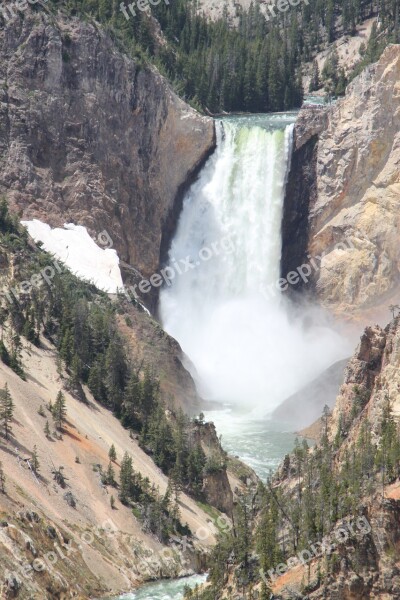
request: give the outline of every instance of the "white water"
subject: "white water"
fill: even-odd
[[[134,592],[121,596],[116,600],[179,600],[183,599],[183,594],[185,586],[187,586],[193,589],[196,585],[200,585],[205,582],[207,576],[201,575],[197,575],[190,577],[176,580],[166,581],[146,585]]]
[[[193,268],[174,279],[171,286],[161,291],[160,312],[165,329],[178,340],[193,364],[191,368],[203,397],[241,406],[264,415],[320,373],[335,361],[347,355],[347,344],[312,308],[292,316],[288,303],[279,295],[267,299],[261,292],[280,278],[281,226],[286,178],[291,151],[292,125],[282,124],[280,129],[271,127],[271,119],[247,118],[225,119],[217,124],[218,142],[216,151],[187,195],[169,255],[170,266],[176,270],[177,261],[190,257]]]

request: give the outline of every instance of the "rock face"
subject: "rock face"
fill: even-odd
[[[283,229],[284,235],[283,274],[310,260],[307,256],[322,257],[321,269],[312,271],[310,291],[315,290],[322,304],[341,314],[361,312],[388,304],[398,292],[400,280],[400,252],[398,241],[400,186],[400,45],[392,45],[387,48],[379,62],[369,67],[349,86],[345,97],[326,110],[305,109],[300,114],[295,133],[295,152],[288,184]]]
[[[148,314],[127,303],[124,308],[129,316],[127,320],[121,316],[117,317],[119,329],[131,354],[140,365],[141,361],[157,374],[160,382],[160,390],[163,400],[168,407],[175,409],[181,408],[185,412],[191,415],[199,414],[201,407],[201,400],[197,393],[194,381],[184,366],[185,357],[177,341],[170,336],[164,331],[156,320],[148,316]]]
[[[118,50],[110,38],[94,24],[73,19],[54,18],[41,11],[26,10],[23,18],[0,28],[0,194],[6,195],[12,207],[25,219],[38,218],[56,227],[69,222],[86,226],[92,235],[107,229],[121,258],[147,277],[159,269],[161,249],[167,250],[179,213],[183,192],[214,147],[214,129],[212,120],[198,114],[175,95],[163,77],[154,69],[142,67]]]
[[[227,466],[232,467],[227,456],[222,447],[214,423],[195,424],[193,431],[193,440],[200,443],[207,458],[213,462],[214,468],[208,468],[203,483],[202,493],[206,502],[231,517],[233,508],[233,503],[234,499],[232,489],[228,475]],[[228,474],[232,476],[232,472]]]
[[[96,24],[50,16],[42,11],[36,13],[28,9],[23,18],[0,28],[0,196],[5,195],[12,209],[25,219],[37,218],[55,227],[71,222],[85,226],[94,238],[106,230],[121,260],[134,266],[145,278],[157,272],[171,240],[180,210],[184,192],[214,146],[214,128],[212,120],[199,115],[176,96],[162,76],[154,69],[144,68],[119,51],[112,41]],[[199,401],[192,378],[182,365],[183,356],[179,345],[165,334],[161,335],[155,322],[132,308],[132,324],[128,333],[136,354],[148,364],[156,366],[161,375],[161,387],[165,401],[194,412]],[[157,298],[156,293],[146,295],[145,303],[154,310]],[[130,282],[133,275],[127,271]]]
[[[399,362],[400,334],[400,323],[398,317],[384,329],[378,326],[366,328],[355,354],[346,368],[344,382],[340,389],[340,393],[336,401],[331,424],[332,440],[337,429],[340,413],[345,420],[351,421],[352,409],[356,395],[362,403],[364,412],[363,416],[368,418],[374,431],[379,424],[385,400],[390,399],[394,413],[400,416],[400,366]],[[358,433],[357,421],[353,425],[354,431],[353,435],[354,439]]]
[[[332,409],[336,400],[338,389],[343,380],[343,373],[348,361],[346,359],[337,362],[327,369],[317,378],[300,390],[288,398],[273,412],[273,416],[277,419],[289,424],[298,431],[321,417],[325,405]]]
[[[359,508],[369,525],[364,535],[348,540],[340,548],[335,568],[324,574],[321,582],[320,571],[324,571],[326,558],[293,569],[275,580],[273,590],[276,597],[288,600],[295,597],[306,597],[310,600],[322,600],[326,598],[336,598],[340,600],[372,600],[384,598],[400,598],[400,574],[397,561],[400,545],[400,485],[397,477],[395,482],[386,486],[384,496],[381,488],[363,496]],[[332,469],[345,466],[351,448],[357,443],[362,425],[368,420],[368,429],[371,433],[374,443],[379,439],[384,404],[389,397],[395,415],[400,415],[400,318],[396,317],[385,329],[378,326],[367,327],[353,356],[346,367],[344,380],[332,414],[328,421],[329,448],[335,448],[335,438],[340,427],[344,436],[332,463]],[[279,475],[283,484],[283,493],[289,493],[296,485],[294,471],[289,474],[282,466]],[[304,590],[305,580],[307,584],[305,595]],[[342,526],[344,520],[335,525]]]

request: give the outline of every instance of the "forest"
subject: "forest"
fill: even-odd
[[[233,530],[222,533],[212,555],[209,585],[204,591],[187,591],[186,597],[198,600],[215,600],[228,584],[228,575],[232,573],[236,585],[244,594],[261,583],[261,600],[270,600],[271,586],[277,566],[288,562],[290,571],[290,559],[306,549],[321,548],[339,523],[354,531],[354,523],[363,518],[366,524],[364,499],[370,497],[377,506],[384,499],[386,486],[397,480],[400,474],[400,432],[389,396],[383,403],[377,435],[373,435],[371,424],[365,416],[359,419],[368,400],[366,395],[355,385],[352,410],[347,421],[340,417],[333,446],[328,436],[330,413],[326,406],[322,419],[323,429],[321,440],[311,451],[306,440],[296,443],[293,453],[286,456],[280,470],[254,492],[243,496],[236,509]],[[317,587],[336,571],[342,555],[340,543],[328,548],[318,575]],[[354,543],[353,554],[345,553],[349,568],[357,572],[365,561],[365,543]],[[346,443],[348,432],[357,419],[361,426],[355,443]],[[303,590],[304,595],[312,591],[305,579]],[[367,539],[371,528],[365,528],[362,532]],[[388,553],[396,551],[389,548]]]
[[[33,245],[17,218],[9,213],[5,199],[0,202],[0,256],[12,256],[16,266],[9,288],[3,287],[0,308],[0,360],[25,379],[24,365],[21,355],[26,340],[39,347],[43,337],[57,348],[58,372],[61,386],[82,402],[89,402],[83,386],[88,388],[96,400],[112,412],[139,442],[139,444],[169,478],[169,486],[165,498],[134,470],[130,456],[122,456],[120,482],[116,482],[114,469],[115,453],[110,449],[110,464],[102,470],[103,484],[115,488],[122,503],[132,506],[133,510],[163,542],[174,532],[186,533],[180,525],[176,502],[182,490],[199,500],[203,500],[202,487],[207,473],[226,468],[223,452],[206,457],[198,433],[203,424],[202,419],[192,420],[180,410],[167,410],[161,399],[157,374],[127,351],[125,343],[118,330],[116,315],[122,315],[129,327],[129,317],[125,312],[127,300],[123,295],[115,299],[80,280],[63,266],[52,280],[31,288],[29,292],[18,295],[8,293],[8,288],[16,289],[21,282],[27,281],[55,260],[50,255]],[[42,407],[42,416],[53,417],[55,430],[52,434],[48,419],[42,432],[46,437],[62,435],[68,409],[64,394],[61,390],[51,407]],[[13,403],[8,388],[0,392],[0,426],[8,439],[12,420]]]
[[[339,70],[335,56],[329,56],[319,84],[330,94],[343,94],[348,81],[368,64],[377,60],[388,43],[399,41],[399,0],[311,0],[307,3],[302,3],[286,12],[277,13],[277,17],[269,21],[264,18],[257,3],[252,4],[249,11],[238,10],[237,24],[233,25],[225,15],[215,22],[210,22],[196,10],[196,2],[189,0],[175,0],[168,5],[162,2],[147,13],[138,11],[136,16],[127,20],[121,11],[119,0],[50,0],[53,7],[66,9],[71,13],[94,18],[104,25],[127,52],[138,59],[143,66],[150,62],[154,64],[169,78],[178,94],[200,110],[213,113],[230,112],[265,112],[286,110],[300,106],[305,93],[315,88],[315,72],[313,77],[314,85],[310,90],[303,90],[302,78],[317,53],[343,35],[353,35],[358,25],[373,16],[378,17],[378,25],[374,27],[370,42],[362,50],[359,62],[353,74],[345,74]],[[154,17],[159,22],[166,43],[161,42]]]

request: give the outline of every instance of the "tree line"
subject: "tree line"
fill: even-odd
[[[216,469],[212,457],[206,457],[197,433],[200,423],[194,423],[181,411],[167,410],[162,400],[157,374],[128,352],[118,329],[117,316],[125,314],[125,305],[128,301],[122,296],[114,301],[93,286],[79,280],[65,268],[50,281],[34,288],[28,294],[3,296],[0,306],[1,326],[0,359],[19,375],[25,377],[21,353],[24,339],[39,346],[43,335],[58,349],[58,370],[65,389],[83,402],[87,402],[83,386],[87,386],[96,400],[111,411],[138,439],[140,445],[171,480],[175,490],[183,490],[201,500],[203,483],[208,470]],[[0,252],[12,256],[18,266],[14,273],[15,279],[10,285],[26,280],[51,262],[51,256],[39,249],[33,249],[24,230],[9,212],[6,204],[3,200],[0,204]],[[57,429],[62,433],[66,415],[65,397],[61,390],[50,409]],[[52,435],[47,421],[45,428],[46,437]],[[3,421],[7,427],[7,412],[4,407]],[[5,390],[0,397],[0,404],[7,395]]]
[[[168,5],[162,2],[148,13],[137,11],[136,16],[127,20],[121,11],[119,0],[51,0],[52,5],[75,14],[91,16],[106,26],[116,41],[144,67],[152,61],[170,80],[179,94],[198,108],[216,113],[226,111],[270,112],[300,107],[303,97],[302,76],[306,65],[322,50],[342,35],[353,35],[358,25],[370,17],[377,17],[379,23],[373,27],[372,42],[361,48],[360,60],[351,78],[368,64],[378,59],[387,43],[399,41],[399,4],[397,0],[310,0],[284,12],[277,12],[277,16],[269,21],[264,18],[257,2],[252,3],[248,10],[237,8],[236,26],[231,23],[226,12],[216,21],[210,21],[197,11],[197,2],[193,0],[175,0]],[[325,85],[328,93],[343,94],[347,82],[343,72],[337,68],[335,56],[329,56],[321,84]],[[154,18],[158,20],[167,43],[160,43]],[[65,38],[64,56],[68,56],[69,39]],[[315,84],[315,64],[312,76]]]
[[[374,429],[363,411],[370,400],[366,392],[355,386],[353,392],[352,408],[347,417],[340,415],[333,444],[328,434],[329,425],[331,421],[329,409],[325,408],[323,416],[323,429],[320,442],[311,450],[306,440],[296,442],[293,453],[286,456],[279,471],[264,484],[260,484],[255,494],[242,497],[236,508],[234,519],[235,526],[230,533],[224,533],[212,553],[209,582],[210,586],[196,596],[200,600],[217,600],[226,588],[229,573],[233,572],[236,586],[244,595],[257,586],[261,586],[260,600],[269,600],[271,593],[267,573],[312,544],[320,542],[333,531],[336,524],[346,518],[354,519],[363,515],[365,498],[373,499],[384,498],[386,486],[399,479],[400,473],[400,430],[388,395],[383,399],[378,425]],[[341,555],[335,551],[325,558],[324,568],[319,571],[318,580],[319,585],[327,575],[335,572],[335,566]],[[362,548],[356,545],[353,554],[347,556],[348,566],[357,572],[363,563]],[[355,424],[358,432],[353,442],[348,441],[350,431]],[[307,594],[307,580],[302,593]]]

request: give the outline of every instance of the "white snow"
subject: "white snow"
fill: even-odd
[[[42,242],[43,248],[66,266],[79,278],[91,282],[99,289],[109,293],[114,293],[124,288],[119,265],[119,258],[116,250],[109,248],[101,248],[90,236],[85,227],[72,224],[65,224],[63,228],[53,228],[39,220],[35,219],[31,221],[22,221],[22,225],[26,227],[32,238],[37,242]]]

